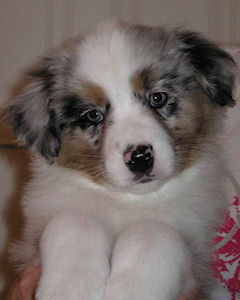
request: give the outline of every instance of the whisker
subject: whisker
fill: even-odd
[[[104,169],[92,168],[88,169],[86,169],[84,170],[91,174],[93,174],[97,173],[101,171],[106,171]]]
[[[70,155],[73,156],[68,160],[71,161],[71,160],[79,163],[83,162],[84,164],[85,162],[89,163],[89,161],[90,161],[92,165],[92,160],[96,160],[99,164],[100,161],[100,163],[104,162],[104,159],[100,157],[93,157],[79,156],[77,153],[75,154]]]
[[[86,166],[92,167],[93,164],[91,160],[90,162],[88,159],[75,159],[75,163],[76,162],[80,164],[82,164]],[[103,164],[103,161],[98,160],[95,165],[96,166],[99,164]]]
[[[104,170],[101,171],[92,173],[88,173],[91,175],[95,177],[96,178],[98,178],[108,173]]]
[[[84,154],[76,152],[71,153],[72,155],[77,156],[83,158],[102,158],[104,157],[100,154]]]

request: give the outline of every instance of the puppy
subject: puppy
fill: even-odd
[[[22,201],[26,222],[23,239],[16,245],[15,258],[17,263],[23,266],[31,262],[41,263],[42,273],[36,295],[37,300],[114,300],[171,300],[198,293],[198,299],[214,299],[214,282],[211,272],[211,255],[214,231],[219,224],[227,204],[224,194],[224,165],[216,138],[223,128],[224,107],[234,105],[232,95],[235,78],[235,63],[227,53],[198,35],[181,29],[155,28],[108,22],[80,37],[67,48],[43,58],[28,74],[27,83],[8,109],[17,137],[35,152],[33,159],[33,177],[27,188]]]

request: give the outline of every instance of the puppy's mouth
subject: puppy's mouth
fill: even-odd
[[[121,190],[131,194],[145,194],[150,193],[155,191],[159,188],[160,184],[159,178],[154,175],[144,174],[138,174],[130,181],[129,181],[127,185],[123,186],[122,186]]]
[[[148,183],[154,180],[155,179],[154,175],[149,175],[137,174],[134,179],[135,183],[141,184],[146,183]]]

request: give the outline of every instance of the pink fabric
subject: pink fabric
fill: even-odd
[[[234,196],[233,202],[229,212],[226,218],[226,222],[220,229],[216,237],[216,250],[215,254],[216,258],[216,262],[214,266],[215,273],[221,284],[228,290],[229,294],[229,299],[234,300],[240,299],[240,235],[240,214],[239,216],[240,208],[240,202],[238,196]]]

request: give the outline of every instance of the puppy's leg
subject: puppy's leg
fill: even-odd
[[[165,224],[154,222],[148,222],[135,224],[123,232],[117,241],[113,254],[111,274],[107,284],[105,300],[130,300],[134,299],[145,300],[177,300],[180,294],[185,295],[193,288],[193,280],[191,274],[191,260],[188,250],[180,236],[169,226]]]
[[[60,215],[52,219],[45,229],[40,244],[40,251],[42,263],[42,274],[36,296],[36,300],[98,300],[103,299],[107,277],[109,276],[109,263],[110,239],[103,226],[94,219],[88,216],[80,216],[79,214],[69,213],[68,214]]]

